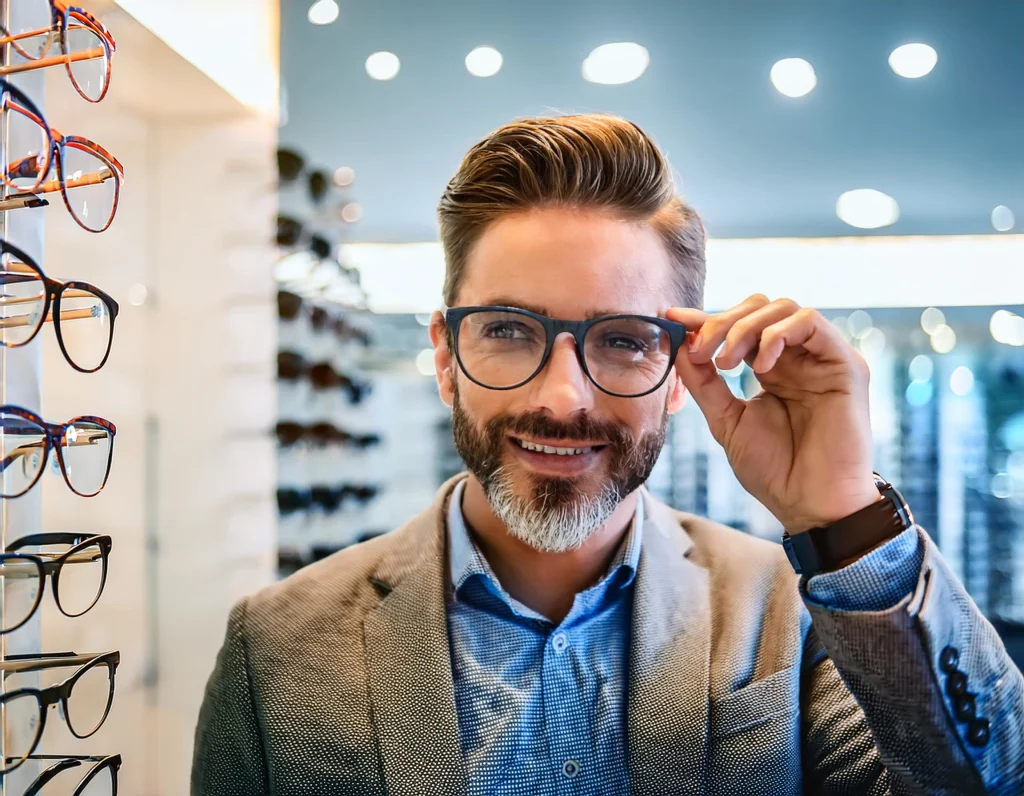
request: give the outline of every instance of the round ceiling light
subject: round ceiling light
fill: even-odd
[[[817,82],[816,75],[812,66],[808,61],[800,58],[787,58],[776,62],[772,67],[770,73],[770,80],[778,91],[788,97],[796,98],[804,96],[814,89]]]
[[[1024,317],[1012,312],[1001,309],[992,314],[990,321],[990,333],[995,341],[1004,344],[1014,346],[1024,346]]]
[[[343,221],[350,223],[356,223],[362,216],[362,207],[357,203],[351,202],[346,204],[341,208],[340,215]]]
[[[930,73],[934,68],[937,62],[937,52],[927,44],[917,43],[910,43],[899,47],[892,51],[888,59],[891,67],[896,74],[906,78],[920,78]]]
[[[857,189],[843,193],[838,199],[836,205],[836,213],[839,219],[852,226],[865,229],[874,229],[887,226],[896,222],[900,216],[897,202],[891,196],[873,189]]]
[[[584,61],[582,67],[582,76],[590,82],[608,85],[624,84],[636,80],[644,73],[650,62],[649,54],[646,48],[634,42],[618,42],[602,45],[594,49]]]
[[[466,67],[470,74],[479,77],[489,77],[498,73],[503,63],[503,57],[497,49],[489,46],[477,46],[465,58]]]
[[[950,379],[950,388],[953,393],[959,396],[963,396],[969,394],[973,388],[974,384],[974,376],[972,371],[966,366],[959,366],[952,373]]]
[[[384,81],[391,80],[398,74],[400,67],[400,62],[398,56],[393,53],[384,51],[374,53],[367,58],[365,65],[366,70],[369,76],[374,79]]]
[[[937,353],[944,354],[948,353],[953,350],[956,344],[956,336],[954,330],[947,325],[943,324],[930,337],[931,346]]]
[[[340,10],[336,0],[318,0],[310,6],[307,15],[308,21],[315,25],[326,25],[332,23],[339,17]]]
[[[346,166],[342,166],[335,170],[333,177],[334,184],[342,188],[347,187],[353,184],[355,178],[355,174],[353,168]]]
[[[938,327],[945,324],[945,317],[940,309],[933,307],[929,307],[924,310],[921,315],[920,322],[921,328],[929,335],[934,334]]]
[[[1001,205],[994,208],[991,214],[991,223],[994,229],[1001,232],[1005,232],[1011,230],[1015,224],[1015,216],[1010,208]]]

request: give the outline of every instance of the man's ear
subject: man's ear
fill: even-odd
[[[429,329],[430,339],[434,348],[434,358],[436,377],[442,402],[450,408],[453,406],[455,389],[455,361],[454,352],[449,346],[450,334],[442,312],[436,311],[432,315]]]
[[[679,412],[683,407],[685,403],[687,393],[682,381],[675,368],[669,376],[670,384],[670,389],[666,408],[669,414],[673,415]]]

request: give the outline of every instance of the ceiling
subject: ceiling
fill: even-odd
[[[282,72],[288,116],[280,142],[299,148],[319,167],[352,166],[357,176],[350,195],[363,206],[362,220],[348,227],[348,240],[402,242],[436,240],[435,209],[438,197],[466,150],[488,132],[515,117],[556,112],[607,111],[630,117],[651,134],[672,162],[682,192],[702,215],[711,235],[720,238],[872,234],[849,227],[834,215],[837,196],[853,188],[874,188],[895,197],[902,213],[897,223],[878,232],[888,235],[994,233],[989,217],[994,206],[1007,205],[1017,216],[1016,233],[1024,229],[1024,3],[1016,0],[863,0],[842,3],[817,0],[475,0],[338,0],[342,14],[331,26],[315,27],[305,19],[310,0],[282,0]],[[596,45],[633,40],[650,50],[651,65],[639,80],[619,87],[590,84],[581,77],[581,62]],[[811,94],[795,100],[777,93],[767,78],[774,61],[797,56],[812,62],[819,82]],[[895,76],[886,60],[894,47],[918,40],[938,51],[936,70],[920,80]],[[469,76],[462,59],[481,43],[495,47],[504,55],[504,68],[493,78]],[[401,73],[389,83],[371,80],[363,67],[367,55],[389,49],[401,58]]]

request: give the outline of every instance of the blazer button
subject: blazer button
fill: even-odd
[[[960,671],[954,671],[948,675],[946,683],[946,692],[949,697],[954,698],[963,696],[967,691],[967,679],[965,674]]]
[[[940,652],[939,662],[941,670],[946,673],[951,673],[957,670],[959,662],[959,654],[957,649],[951,646],[947,646]]]
[[[986,745],[990,737],[990,725],[988,719],[980,718],[971,722],[968,727],[967,740],[971,745],[979,747]]]
[[[954,712],[958,720],[962,722],[969,722],[975,718],[976,707],[975,694],[968,693],[955,699]]]

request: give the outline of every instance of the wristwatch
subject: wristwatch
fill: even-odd
[[[782,543],[790,562],[797,573],[809,578],[818,573],[836,570],[853,562],[868,552],[893,538],[914,524],[913,516],[909,507],[899,491],[877,473],[873,473],[876,485],[883,498],[856,512],[828,526],[816,528],[792,535],[783,533]]]

